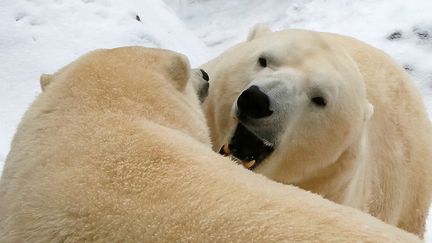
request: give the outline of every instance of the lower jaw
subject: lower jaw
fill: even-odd
[[[233,156],[230,156],[233,161],[238,164],[241,164],[244,168],[252,171],[258,167],[261,163],[261,161],[252,160],[250,161],[242,161],[237,158]]]
[[[251,170],[254,170],[262,161],[253,160],[249,161],[243,161],[230,154],[230,153],[227,147],[229,146],[227,145],[223,145],[220,150],[219,153],[225,156],[230,156],[234,162],[235,162],[238,164],[242,164],[244,168]]]

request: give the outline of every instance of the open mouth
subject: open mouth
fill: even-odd
[[[272,153],[274,149],[273,145],[269,142],[265,140],[260,138],[245,127],[242,123],[238,123],[237,127],[229,143],[222,146],[219,153],[226,156],[230,155],[240,160],[244,167],[251,170],[255,169],[256,167]]]

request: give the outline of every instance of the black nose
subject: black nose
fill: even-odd
[[[257,86],[253,85],[241,93],[237,101],[238,115],[240,119],[249,118],[261,118],[270,116],[274,112],[270,110],[270,101],[268,96],[260,90]]]

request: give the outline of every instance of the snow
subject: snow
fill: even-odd
[[[126,1],[104,0],[78,0],[74,1],[62,0],[2,0],[0,7],[0,81],[0,172],[8,151],[10,142],[21,117],[28,106],[40,92],[39,77],[41,73],[51,73],[88,51],[99,48],[109,48],[128,45],[138,45],[171,49],[186,54],[190,59],[192,66],[196,66],[215,56],[230,46],[245,39],[248,31],[255,23],[266,23],[276,30],[286,28],[302,28],[339,33],[356,37],[386,51],[410,72],[416,85],[420,88],[429,112],[432,118],[432,31],[432,0],[415,0],[411,1],[399,0],[388,1],[364,0],[343,0],[337,1],[315,0],[294,0],[290,1],[278,0],[243,0],[227,1],[205,0],[130,0]],[[428,219],[426,242],[432,242],[432,220]],[[397,36],[401,37],[389,41],[389,36]]]
[[[180,21],[176,15],[164,2],[156,0],[139,1],[89,0],[76,1],[58,0],[54,1],[44,0],[21,1],[9,0],[3,0],[0,9],[0,72],[0,121],[0,167],[1,169],[16,127],[23,113],[30,103],[40,93],[39,76],[43,73],[51,73],[55,71],[88,51],[99,48],[109,48],[127,45],[140,45],[151,47],[167,48],[180,52],[188,54],[192,64],[196,66],[208,59],[206,46]]]
[[[369,0],[345,0],[337,1],[315,0],[301,0],[293,1],[271,0],[266,1],[252,0],[242,0],[230,1],[220,5],[220,1],[188,0],[164,0],[169,3],[187,25],[192,30],[212,49],[212,55],[216,55],[236,43],[244,41],[250,28],[256,23],[266,23],[274,30],[289,28],[299,28],[338,33],[351,36],[364,41],[385,51],[393,57],[403,66],[412,69],[411,73],[417,85],[421,89],[424,99],[428,106],[429,115],[432,116],[432,16],[429,12],[432,8],[432,1],[424,0],[412,1],[408,4],[405,0],[381,1]],[[390,40],[386,38],[395,32],[400,32],[402,35],[400,39]]]

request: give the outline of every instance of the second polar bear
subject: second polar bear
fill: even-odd
[[[203,66],[210,76],[210,91],[204,106],[209,122],[214,149],[224,154],[230,154],[242,161],[245,166],[274,180],[287,184],[292,184],[317,193],[333,201],[365,211],[389,223],[422,236],[424,232],[425,219],[431,198],[432,148],[432,137],[431,126],[419,93],[410,81],[408,75],[383,52],[355,39],[334,34],[299,30],[272,32],[265,26],[259,25],[250,34],[248,41],[238,44]]]

